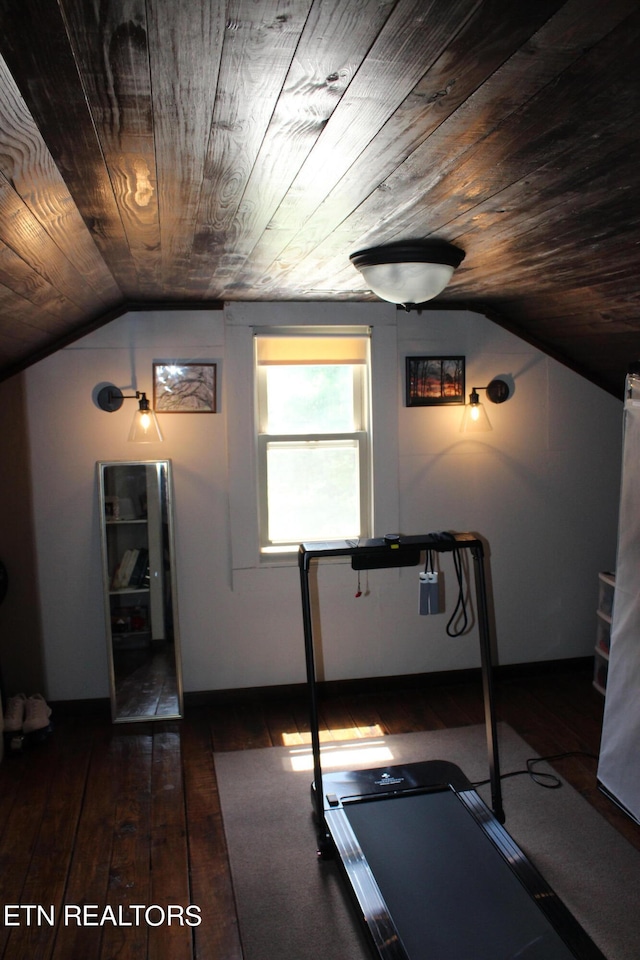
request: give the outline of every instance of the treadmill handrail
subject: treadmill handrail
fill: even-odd
[[[301,569],[308,569],[311,560],[331,557],[354,556],[361,552],[381,556],[387,554],[391,558],[395,551],[412,550],[432,550],[438,552],[451,552],[458,549],[475,547],[483,557],[484,553],[482,541],[470,533],[462,533],[451,535],[451,539],[443,539],[440,535],[431,533],[426,535],[413,535],[403,536],[396,542],[390,543],[384,538],[360,539],[354,542],[345,540],[300,543],[298,554],[298,564]]]
[[[402,536],[392,540],[383,538],[302,543],[297,554],[300,575],[307,683],[309,694],[309,712],[314,774],[314,803],[317,822],[319,854],[326,854],[330,843],[324,817],[324,805],[315,660],[309,579],[311,561],[326,558],[369,554],[383,560],[388,555],[390,568],[394,566],[393,556],[396,551],[411,550],[446,552],[469,550],[474,560],[476,603],[480,645],[483,694],[492,804],[493,811],[499,822],[504,823],[500,777],[499,756],[493,686],[493,669],[484,565],[484,550],[482,541],[471,533],[443,534],[431,534]]]

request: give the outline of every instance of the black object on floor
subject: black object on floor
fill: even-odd
[[[371,945],[378,956],[395,960],[494,960],[498,958],[528,960],[605,960],[601,953],[468,782],[459,767],[444,761],[427,762],[324,775],[324,821],[342,869],[368,931]]]

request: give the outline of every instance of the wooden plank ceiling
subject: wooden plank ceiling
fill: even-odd
[[[0,376],[6,377],[120,312],[150,304],[211,305],[223,300],[373,300],[348,256],[357,249],[395,240],[435,237],[452,241],[467,253],[451,284],[432,306],[476,308],[563,361],[616,395],[621,395],[628,363],[640,357],[640,273],[638,269],[640,166],[638,155],[640,3],[629,0],[293,0],[0,0]]]

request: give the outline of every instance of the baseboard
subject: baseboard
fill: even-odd
[[[333,697],[395,692],[412,689],[474,682],[480,680],[480,668],[474,668],[426,673],[318,682],[319,697]],[[307,698],[307,687],[305,683],[189,692],[184,694],[185,709],[190,706],[201,706],[265,699],[269,700]],[[587,657],[504,665],[493,668],[496,682],[525,678],[583,672],[591,677],[593,672],[593,656]]]
[[[412,689],[474,682],[480,680],[480,668],[414,674],[326,681],[318,683],[319,697],[333,697],[395,692]],[[307,688],[305,683],[184,692],[184,708],[246,701],[307,698]],[[542,676],[583,673],[593,676],[593,657],[583,657],[557,660],[512,664],[494,667],[495,682]],[[110,702],[108,698],[79,700],[48,701],[54,713],[59,716],[103,714],[110,717]]]
[[[111,708],[109,698],[96,698],[94,699],[62,700],[49,700],[48,703],[52,710],[52,716],[55,721],[55,717],[76,716],[86,716],[101,715],[105,718],[111,719]]]

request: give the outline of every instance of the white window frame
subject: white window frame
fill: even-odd
[[[297,331],[320,325],[342,329],[344,325],[367,326],[371,329],[371,384],[374,538],[400,529],[398,454],[399,445],[398,409],[402,402],[397,332],[397,311],[394,305],[382,301],[369,303],[345,303],[307,302],[303,303],[237,302],[225,304],[225,345],[222,384],[222,400],[229,475],[229,508],[228,525],[231,553],[228,575],[230,589],[235,590],[248,583],[246,571],[275,567],[297,567],[298,557],[291,554],[275,557],[261,555],[259,548],[256,462],[257,454],[255,439],[254,334],[262,329],[285,325]]]
[[[283,444],[299,446],[318,444],[329,447],[338,445],[344,441],[354,443],[358,451],[359,481],[359,530],[351,534],[356,537],[370,537],[373,523],[371,416],[371,385],[370,329],[366,328],[339,330],[335,328],[321,329],[313,327],[292,332],[290,328],[255,331],[255,343],[262,336],[305,338],[318,336],[339,339],[345,336],[362,338],[366,342],[364,362],[353,365],[353,396],[354,430],[350,432],[328,432],[273,434],[268,432],[267,415],[267,367],[260,364],[255,350],[256,413],[255,418],[258,497],[259,547],[262,557],[284,557],[298,552],[300,540],[280,543],[269,539],[268,477],[267,452],[270,444]],[[331,364],[330,360],[318,359],[318,365]],[[341,537],[337,530],[334,539]]]

